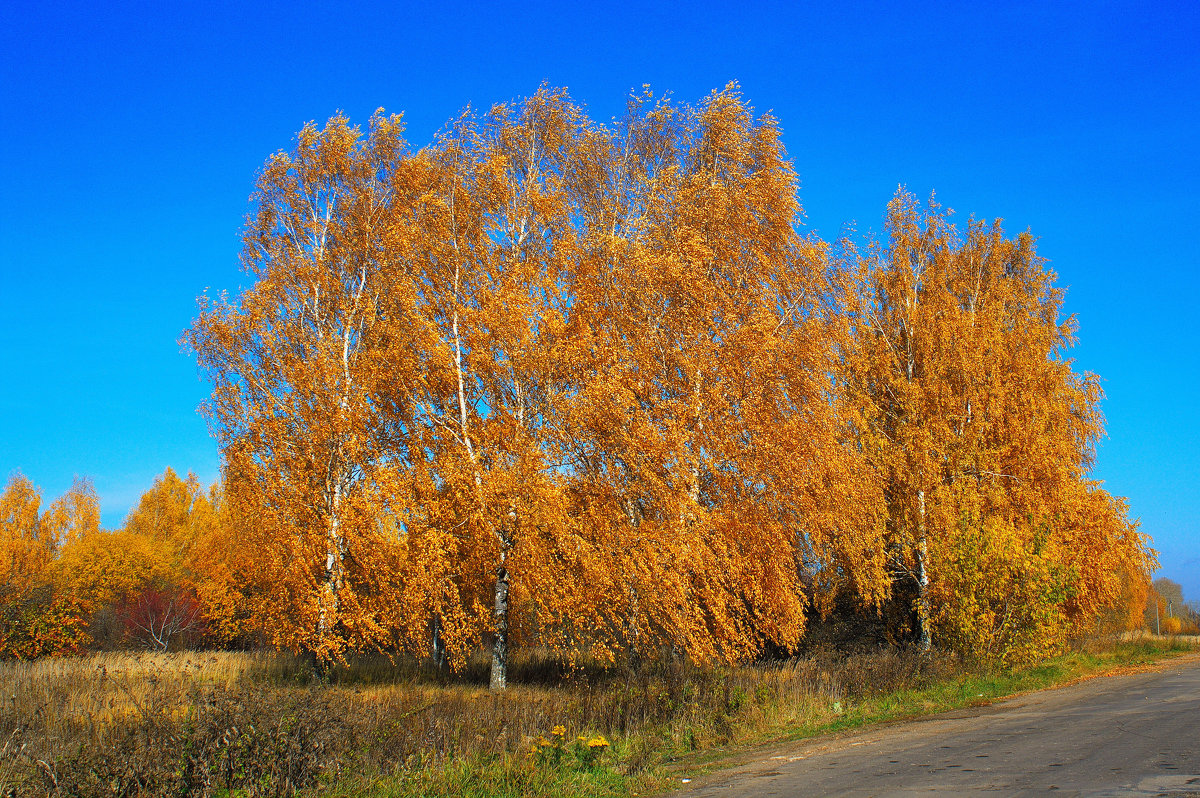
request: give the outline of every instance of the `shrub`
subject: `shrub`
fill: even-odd
[[[44,656],[62,656],[78,652],[90,642],[82,607],[78,601],[69,597],[56,596],[49,586],[40,586],[22,594],[0,595],[0,659],[32,660]]]

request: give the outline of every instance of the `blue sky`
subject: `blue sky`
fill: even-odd
[[[689,102],[735,79],[756,108],[775,112],[800,176],[809,226],[828,239],[853,220],[860,230],[878,229],[885,204],[900,182],[968,216],[1003,217],[1010,233],[1030,228],[1068,290],[1067,309],[1080,317],[1077,364],[1105,378],[1108,433],[1095,474],[1125,497],[1162,554],[1163,574],[1183,583],[1186,597],[1200,600],[1200,312],[1200,260],[1195,243],[1200,179],[1200,8],[1196,3],[883,3],[585,4],[84,3],[9,1],[0,15],[0,477],[20,468],[53,499],[79,474],[92,476],[102,499],[104,524],[115,527],[165,466],[215,480],[220,458],[196,409],[208,390],[176,340],[194,316],[197,294],[242,286],[237,239],[257,168],[308,120],[324,120],[339,108],[363,123],[377,107],[406,114],[410,141],[420,146],[465,105],[485,106],[531,93],[543,81],[564,86],[600,120],[619,114],[629,90],[647,83]]]

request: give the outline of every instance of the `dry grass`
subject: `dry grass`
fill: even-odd
[[[7,706],[0,720],[0,787],[14,785],[58,795],[106,795],[211,794],[237,788],[249,795],[287,795],[321,783],[426,780],[429,773],[461,759],[520,761],[532,741],[562,723],[570,735],[604,733],[617,743],[609,757],[626,775],[646,768],[667,753],[715,746],[779,724],[809,724],[838,713],[842,700],[917,685],[948,668],[888,651],[859,657],[801,659],[760,666],[700,669],[675,661],[628,674],[563,665],[544,655],[526,655],[513,665],[513,688],[495,695],[482,686],[482,663],[457,679],[382,658],[365,658],[330,673],[328,682],[317,682],[301,660],[278,654],[201,653],[185,654],[99,654],[81,658],[0,665],[0,692]]]
[[[83,796],[218,795],[294,795],[325,785],[344,795],[622,795],[662,784],[663,763],[689,754],[773,737],[797,736],[888,718],[909,716],[1054,683],[1102,667],[1104,655],[1126,663],[1184,643],[1143,640],[1098,644],[1044,666],[1001,674],[972,670],[947,658],[924,659],[890,650],[844,655],[828,654],[736,668],[699,668],[671,660],[632,673],[561,663],[541,652],[525,653],[512,666],[513,687],[499,695],[486,690],[483,659],[456,678],[384,657],[362,658],[317,680],[303,661],[286,655],[264,653],[98,654],[81,658],[0,664],[0,795],[15,787],[20,795]],[[569,740],[580,734],[603,734],[614,743],[597,768],[562,766],[550,773],[528,754],[532,741],[562,724]]]

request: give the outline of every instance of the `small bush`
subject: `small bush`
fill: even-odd
[[[77,653],[91,641],[84,620],[84,611],[78,600],[68,596],[56,595],[49,585],[42,585],[23,593],[0,588],[0,660],[30,660],[46,656],[65,656]]]

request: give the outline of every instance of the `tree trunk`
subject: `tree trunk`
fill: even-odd
[[[441,633],[441,620],[440,615],[435,615],[433,619],[431,633],[431,656],[434,667],[439,670],[444,670],[447,663],[447,655]]]
[[[925,495],[924,490],[918,490],[919,515],[918,524],[917,575],[918,588],[917,609],[919,632],[919,647],[922,653],[928,653],[932,646],[932,638],[930,622],[930,602],[928,593],[929,581],[927,562],[927,553]]]
[[[303,656],[308,662],[312,670],[313,676],[318,680],[325,681],[329,678],[332,664],[327,656],[322,654],[316,650],[315,646],[308,650],[303,652]]]
[[[625,632],[627,668],[631,672],[635,672],[639,669],[641,662],[640,617],[640,598],[636,585],[632,580],[627,580],[627,594],[629,603],[624,622]],[[640,524],[640,512],[634,499],[627,497],[621,501],[630,528],[636,529]]]
[[[330,656],[329,642],[340,615],[340,593],[344,579],[343,567],[345,550],[345,542],[340,525],[339,513],[343,490],[342,482],[339,478],[334,484],[331,505],[331,512],[326,540],[326,557],[322,590],[319,600],[317,631],[314,653],[318,659],[328,660]]]
[[[495,630],[491,668],[490,685],[491,690],[504,690],[507,684],[509,607],[509,575],[503,563],[504,555],[500,556],[502,561],[496,572],[495,600],[494,611]]]

